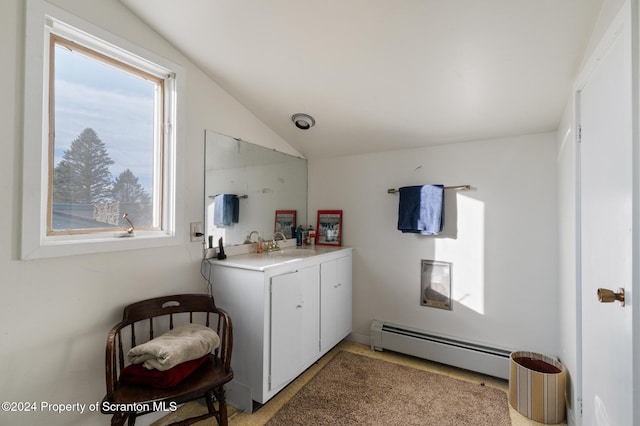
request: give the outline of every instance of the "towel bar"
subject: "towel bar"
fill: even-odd
[[[242,196],[238,196],[237,198],[242,199],[247,199],[248,197],[248,195],[240,195]],[[211,195],[208,197],[212,199],[216,197]]]
[[[471,185],[459,185],[455,186],[445,186],[444,189],[448,189],[465,190],[469,190],[471,189]],[[394,188],[386,190],[388,191],[386,192],[390,194],[398,193],[400,191],[397,189],[392,189]]]

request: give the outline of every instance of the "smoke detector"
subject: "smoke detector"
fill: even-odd
[[[303,130],[307,130],[315,125],[315,119],[309,115],[304,113],[297,113],[292,115],[291,119],[297,128]]]

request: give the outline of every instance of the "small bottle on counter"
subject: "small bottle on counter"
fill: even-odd
[[[300,225],[297,230],[296,235],[296,246],[302,246],[303,238],[303,229],[301,225]]]
[[[311,234],[313,230],[313,229],[311,225],[309,225],[307,230],[305,233],[305,237],[304,241],[305,245],[309,245],[311,244],[310,241]]]

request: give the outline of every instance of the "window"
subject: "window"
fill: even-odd
[[[176,121],[178,84],[181,72],[179,67],[109,33],[39,0],[31,0],[27,8],[27,21],[25,101],[25,132],[23,224],[23,258],[45,257],[162,245],[176,242]]]
[[[137,229],[161,229],[161,188],[154,188],[154,184],[162,184],[162,136],[164,87],[165,79],[130,66],[64,38],[52,34],[50,38],[49,97],[49,168],[47,234],[52,235],[109,231],[119,228],[123,230],[131,227],[127,219],[134,222]]]

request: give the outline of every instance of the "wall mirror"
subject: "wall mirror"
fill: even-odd
[[[248,236],[255,230],[264,240],[272,238],[275,228],[276,211],[295,211],[298,223],[305,226],[307,218],[307,160],[212,131],[208,129],[205,133],[205,217],[204,224],[205,244],[209,245],[210,240],[215,248],[221,236],[225,246],[250,243]],[[257,236],[254,232],[250,241],[257,242]]]

